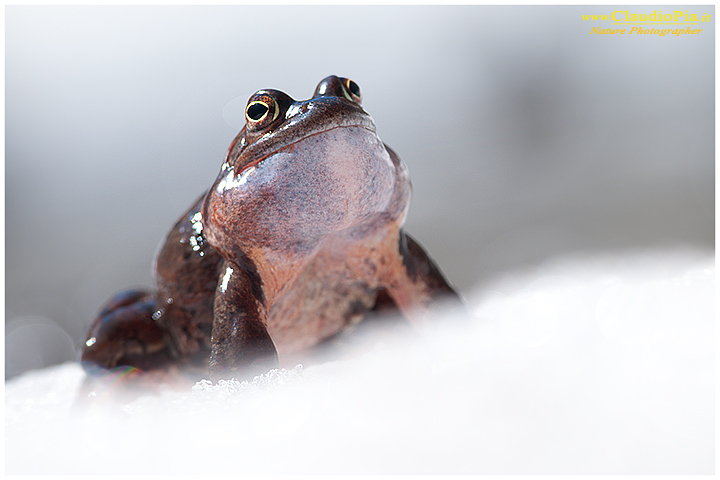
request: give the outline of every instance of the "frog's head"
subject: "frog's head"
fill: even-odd
[[[298,102],[278,90],[260,90],[250,97],[245,112],[246,124],[231,145],[219,175],[203,201],[202,213],[205,233],[211,244],[228,258],[239,250],[247,255],[257,249],[305,253],[313,249],[329,234],[363,224],[391,208],[405,211],[407,204],[395,206],[397,195],[393,196],[398,179],[407,183],[405,171],[397,157],[393,158],[377,135],[373,119],[362,109],[360,87],[350,79],[330,76],[320,82],[312,98]]]

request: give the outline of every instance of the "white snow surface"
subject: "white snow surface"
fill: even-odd
[[[560,258],[507,276],[465,295],[475,319],[452,321],[453,312],[438,313],[433,326],[415,330],[395,321],[390,329],[379,322],[338,342],[345,350],[300,366],[270,372],[250,382],[222,381],[215,385],[207,381],[119,402],[99,401],[83,411],[72,409],[85,374],[77,363],[27,373],[5,383],[6,473],[245,474],[295,473],[428,474],[713,474],[714,466],[714,254],[677,249]]]

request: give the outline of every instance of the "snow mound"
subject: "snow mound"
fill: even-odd
[[[564,258],[501,279],[468,294],[468,304],[477,317],[469,321],[452,312],[440,312],[435,327],[420,331],[378,324],[340,341],[344,351],[288,369],[273,370],[249,382],[204,380],[183,390],[168,389],[120,402],[99,402],[84,410],[75,408],[84,375],[78,364],[67,364],[25,374],[6,383],[6,473],[117,473],[212,474],[217,473],[558,474],[712,474],[714,470],[714,260],[711,253],[687,251],[654,251],[620,255]]]

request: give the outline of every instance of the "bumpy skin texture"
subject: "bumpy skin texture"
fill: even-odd
[[[401,229],[409,204],[411,189],[407,168],[397,155],[378,139],[373,121],[362,108],[359,87],[349,79],[332,76],[321,81],[311,99],[297,102],[278,90],[260,90],[249,99],[245,126],[234,140],[215,183],[175,225],[162,246],[155,261],[156,292],[132,291],[115,296],[101,311],[90,328],[82,359],[89,373],[128,365],[145,371],[179,365],[208,371],[212,379],[248,377],[276,366],[283,357],[310,348],[359,320],[381,299],[390,299],[408,318],[416,318],[440,300],[461,301],[424,249]]]

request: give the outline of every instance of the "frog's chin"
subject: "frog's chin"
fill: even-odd
[[[296,145],[309,140],[313,138],[328,134],[334,130],[341,129],[350,129],[354,128],[361,129],[368,131],[372,137],[379,142],[380,140],[373,125],[357,123],[358,124],[337,125],[315,132],[311,133],[300,138],[295,139],[280,146],[273,150],[266,153],[254,160],[244,163],[240,161],[236,163],[243,166],[235,172],[236,177],[241,177],[245,172],[254,168],[267,159],[290,149]]]

